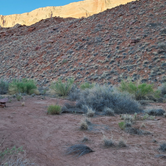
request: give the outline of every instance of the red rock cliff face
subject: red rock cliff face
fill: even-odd
[[[18,14],[10,15],[6,16],[0,15],[0,26],[3,27],[12,27],[17,24],[26,25],[31,25],[43,19],[58,16],[65,18],[69,17],[78,18],[92,16],[90,15],[96,14],[103,11],[107,9],[110,9],[119,5],[129,3],[127,2],[136,1],[134,0],[85,0],[83,1],[71,3],[67,5],[59,7],[50,7],[40,8],[35,10],[28,13]]]

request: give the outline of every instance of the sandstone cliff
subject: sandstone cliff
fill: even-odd
[[[0,15],[0,26],[3,27],[11,27],[17,24],[26,25],[31,25],[43,19],[58,16],[65,18],[69,17],[78,18],[92,16],[90,15],[96,14],[105,10],[108,9],[118,6],[122,4],[125,4],[135,0],[85,0],[83,1],[71,3],[67,5],[59,7],[50,7],[40,8],[32,11],[32,12],[20,14],[8,15],[6,16]]]

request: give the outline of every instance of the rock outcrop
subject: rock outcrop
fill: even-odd
[[[28,13],[19,14],[9,15],[6,16],[0,15],[0,26],[3,27],[12,27],[17,24],[26,25],[31,25],[43,19],[54,17],[61,17],[65,18],[70,17],[76,18],[87,17],[100,12],[103,12],[104,10],[112,8],[122,4],[125,4],[135,0],[85,0],[83,1],[71,3],[67,5],[59,7],[46,7],[37,9],[32,11]]]

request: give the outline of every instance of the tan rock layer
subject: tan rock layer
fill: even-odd
[[[69,17],[78,18],[92,16],[90,15],[96,14],[105,10],[108,9],[118,6],[122,4],[125,4],[132,1],[136,1],[134,0],[85,0],[83,1],[71,3],[67,5],[58,7],[46,7],[37,9],[32,11],[28,13],[18,14],[8,15],[6,16],[0,15],[0,26],[3,27],[12,27],[17,24],[26,25],[31,25],[43,19],[44,19],[57,16],[65,18]]]

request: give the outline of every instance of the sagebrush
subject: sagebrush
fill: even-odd
[[[141,111],[140,106],[140,104],[131,97],[129,93],[123,93],[116,90],[116,88],[110,87],[106,85],[100,86],[101,85],[96,85],[91,89],[85,89],[80,95],[78,101],[77,99],[76,107],[83,109],[84,109],[84,105],[86,105],[91,108],[97,112],[105,114],[104,111],[106,107],[109,108],[116,114],[132,113],[139,112]]]

